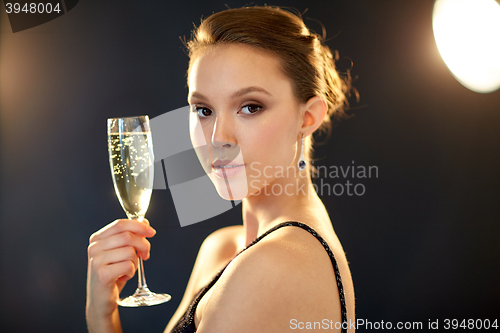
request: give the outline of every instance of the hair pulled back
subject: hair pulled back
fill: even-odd
[[[284,74],[290,79],[295,98],[300,103],[305,103],[314,96],[322,97],[328,105],[328,111],[319,129],[329,135],[331,130],[331,117],[338,119],[344,116],[344,107],[347,103],[346,96],[350,89],[350,81],[348,76],[341,78],[335,67],[335,62],[338,58],[338,53],[332,53],[322,37],[308,29],[301,17],[278,7],[264,6],[229,9],[216,13],[203,20],[199,26],[194,30],[190,40],[187,44],[190,58],[189,74],[192,65],[198,54],[208,47],[216,45],[236,43],[249,45],[271,53],[277,56],[280,60]],[[312,136],[308,136],[305,143],[309,163],[312,147]]]

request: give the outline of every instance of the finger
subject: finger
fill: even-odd
[[[133,247],[122,247],[124,248],[115,249],[99,253],[96,257],[89,259],[90,272],[94,272],[92,275],[97,277],[103,283],[108,285],[115,283],[117,279],[124,275],[132,277],[139,266],[138,258]]]
[[[132,278],[135,274],[137,267],[132,261],[123,261],[125,262],[114,263],[116,264],[107,265],[103,267],[99,270],[99,280],[103,283],[107,285],[114,284],[118,280],[124,282]]]
[[[92,261],[92,265],[98,269],[107,265],[110,265],[122,262],[130,261],[135,264],[139,263],[138,262],[138,256],[134,248],[130,246],[126,246],[128,247],[124,247],[110,250],[101,252],[100,254],[91,259]]]
[[[156,232],[152,227],[145,223],[135,220],[122,219],[118,219],[104,227],[98,231],[91,235],[89,242],[91,243],[118,233],[126,231],[130,231],[137,234],[141,235],[145,237],[152,237]]]
[[[97,255],[102,251],[106,251],[127,246],[131,246],[135,248],[136,251],[140,253],[144,260],[148,259],[150,255],[150,244],[148,240],[141,236],[129,231],[125,231],[117,234],[112,235],[108,237],[97,241],[90,244],[88,249],[89,257],[93,257]]]

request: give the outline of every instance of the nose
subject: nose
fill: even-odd
[[[234,125],[232,121],[228,115],[219,115],[216,119],[211,139],[212,145],[218,148],[231,148],[236,146],[237,144],[233,134],[234,134]]]

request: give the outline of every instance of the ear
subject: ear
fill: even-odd
[[[324,99],[318,96],[310,98],[304,106],[303,113],[301,131],[305,137],[309,135],[318,129],[318,128],[322,123],[328,109],[328,105]]]

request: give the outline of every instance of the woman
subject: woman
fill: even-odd
[[[311,180],[311,153],[312,134],[319,129],[328,129],[331,115],[340,115],[348,85],[336,73],[332,55],[319,36],[310,32],[299,17],[282,9],[264,6],[227,10],[213,15],[203,21],[188,44],[190,56],[188,75],[191,138],[201,163],[221,196],[229,200],[242,200],[243,225],[226,227],[212,233],[202,244],[182,300],[164,332],[278,332],[296,329],[328,329],[332,331],[354,331],[348,324],[354,322],[354,290],[346,257],[324,206],[314,190]],[[123,286],[136,272],[139,254],[148,260],[150,247],[146,238],[155,235],[149,224],[131,220],[116,220],[90,237],[87,308],[87,321],[90,332],[120,332],[121,328],[116,301]]]

